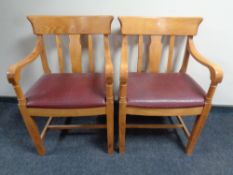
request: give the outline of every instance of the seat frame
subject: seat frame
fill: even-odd
[[[32,25],[34,33],[37,37],[36,46],[30,54],[15,64],[10,66],[7,73],[8,81],[12,84],[18,99],[18,105],[23,119],[27,129],[34,143],[39,155],[45,155],[45,149],[43,143],[48,130],[53,129],[78,129],[82,128],[95,129],[100,129],[105,128],[107,131],[107,146],[109,155],[113,153],[114,139],[114,126],[113,87],[113,69],[110,52],[108,35],[111,33],[111,23],[114,17],[110,16],[29,16],[28,18]],[[48,65],[45,50],[43,35],[47,34],[51,34],[56,36],[56,44],[58,53],[59,69],[62,74],[64,72],[64,68],[62,51],[61,34],[69,35],[70,41],[69,47],[73,73],[82,73],[81,60],[81,51],[80,36],[81,34],[88,35],[89,63],[89,68],[90,72],[94,73],[93,57],[92,34],[100,34],[104,36],[105,73],[106,102],[106,106],[101,107],[77,108],[30,108],[26,106],[26,99],[20,84],[21,71],[28,65],[34,61],[40,56],[44,72],[44,74],[50,74],[51,71]],[[106,124],[91,124],[69,125],[51,125],[53,118],[64,117],[73,117],[96,116],[99,115],[106,116]],[[43,117],[48,117],[48,119],[41,133],[40,133],[37,125],[34,119],[38,116]]]
[[[188,141],[185,152],[189,155],[191,155],[204,126],[212,105],[212,99],[216,88],[223,78],[223,73],[222,69],[201,55],[197,50],[193,42],[193,36],[197,33],[199,25],[203,19],[199,17],[189,18],[170,17],[160,18],[127,17],[119,17],[119,21],[121,25],[122,41],[121,63],[120,72],[120,81],[119,104],[119,153],[125,153],[125,144],[126,128],[144,128],[148,129],[167,128],[181,128],[187,137]],[[127,106],[127,89],[128,67],[128,50],[127,37],[131,35],[138,35],[138,60],[137,71],[142,72],[142,55],[143,35],[151,35],[151,42],[149,48],[148,72],[156,73],[159,72],[159,67],[160,57],[162,52],[161,35],[170,36],[167,72],[172,72],[172,58],[175,41],[175,36],[187,36],[187,42],[182,65],[179,72],[186,73],[190,55],[199,63],[207,68],[210,72],[210,78],[211,82],[205,97],[205,102],[204,106],[183,108],[148,108]],[[180,124],[127,124],[126,121],[127,114],[143,116],[162,117],[175,116]],[[183,120],[183,116],[189,116],[191,115],[195,115],[196,119],[191,133]]]

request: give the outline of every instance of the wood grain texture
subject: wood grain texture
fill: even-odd
[[[171,128],[169,129],[174,128],[183,128],[183,125],[179,124],[128,124],[127,123],[126,128],[130,128],[130,129],[134,128],[141,129],[166,129]]]
[[[64,69],[63,54],[62,47],[62,43],[61,36],[60,35],[56,35],[56,42],[57,52],[58,56],[59,68],[60,73],[64,73],[65,70]]]
[[[149,58],[148,71],[152,73],[158,73],[160,69],[160,62],[162,51],[162,44],[161,42],[162,36],[158,36],[154,35],[152,36],[151,37],[151,41],[149,49]]]
[[[89,72],[94,73],[94,67],[93,52],[93,44],[92,35],[88,35],[88,49],[89,63]]]
[[[83,117],[87,116],[102,115],[106,113],[106,107],[97,107],[95,108],[83,108],[73,109],[69,109],[63,108],[65,109],[60,108],[58,109],[40,108],[27,108],[27,110],[30,115],[31,116],[35,116],[45,117],[49,116],[58,117],[68,117],[66,116],[73,117]]]
[[[138,59],[137,68],[137,72],[142,72],[142,68],[143,58],[143,37],[144,36],[140,35],[138,37]]]
[[[196,35],[200,22],[201,24],[202,18],[198,17],[166,17],[154,18],[138,17],[134,17],[120,16],[119,19],[121,26],[121,33],[123,34],[132,35],[136,34],[143,35]]]
[[[48,128],[51,129],[56,129],[60,130],[67,129],[101,129],[106,128],[106,125],[104,124],[80,124],[76,125],[70,124],[68,125],[49,125]]]
[[[81,73],[82,71],[82,48],[80,40],[80,35],[69,35],[70,42],[69,45],[70,57],[71,61],[72,71],[74,73]]]
[[[185,49],[183,60],[183,62],[181,68],[179,72],[184,73],[186,73],[189,61],[190,54],[188,50],[188,36],[187,39]]]
[[[19,108],[28,131],[37,150],[40,155],[45,155],[45,149],[43,143],[43,139],[45,138],[46,134],[49,129],[58,129],[91,128],[105,128],[107,131],[107,147],[109,155],[113,153],[114,141],[113,143],[114,135],[114,125],[113,114],[114,110],[113,103],[113,67],[111,62],[111,58],[108,35],[111,31],[111,27],[112,17],[100,16],[96,17],[42,17],[36,16],[38,17],[29,17],[33,26],[34,32],[37,36],[36,46],[30,54],[15,64],[10,66],[7,73],[8,81],[12,84],[17,96]],[[80,34],[99,34],[104,35],[104,39],[105,57],[105,75],[106,79],[105,83],[106,89],[106,105],[102,107],[86,108],[76,108],[72,109],[68,108],[63,109],[35,108],[27,108],[27,102],[23,90],[20,85],[21,71],[28,65],[41,56],[42,65],[45,75],[51,72],[48,65],[47,60],[43,39],[43,34],[52,34],[56,35],[56,44],[58,52],[59,68],[62,74],[64,70],[62,48],[62,44],[60,34],[68,34],[70,39],[69,47],[73,73],[81,73],[81,53]],[[68,117],[82,117],[91,116],[106,117],[106,124],[101,126],[93,125],[74,125],[64,126],[66,125],[59,126],[49,125],[54,117]],[[38,127],[34,119],[38,116],[43,117],[50,117],[41,133],[39,132]],[[88,42],[90,53],[94,55],[92,47],[92,42],[89,36]],[[94,72],[91,66],[90,68],[91,72]]]
[[[128,36],[124,35],[122,37],[122,42],[121,57],[120,73],[120,80],[121,84],[125,84],[127,82],[128,70],[128,44],[127,37]]]
[[[131,107],[127,107],[127,114],[136,115],[154,116],[158,116],[163,117],[179,115],[179,116],[196,115],[201,114],[203,107],[199,107],[185,108],[145,108]]]
[[[195,46],[192,38],[188,38],[188,48],[189,52],[193,57],[193,58],[201,64],[209,69],[211,77],[211,83],[216,85],[222,81],[223,77],[223,71],[220,66],[219,66],[207,59],[199,53]]]
[[[43,36],[42,35],[37,37],[41,40],[41,52],[40,53],[42,65],[44,72],[47,74],[51,73],[51,71],[48,64],[46,52],[45,47]]]
[[[191,134],[190,134],[189,130],[181,116],[177,116],[177,119],[179,122],[183,127],[182,128],[187,138],[189,138]]]
[[[34,33],[38,35],[43,34],[107,34],[111,33],[111,23],[114,17],[110,16],[28,16],[28,20],[31,22],[33,29]]]
[[[223,74],[222,69],[205,58],[198,52],[193,43],[193,36],[197,34],[198,28],[202,18],[172,18],[168,17],[162,18],[153,18],[131,17],[120,17],[119,20],[121,25],[122,41],[122,54],[120,76],[119,108],[119,153],[125,153],[125,142],[126,128],[160,128],[158,127],[167,128],[182,128],[188,139],[188,143],[186,147],[186,154],[191,155],[193,151],[202,130],[204,126],[210,110],[213,96],[218,83],[222,82]],[[211,77],[211,83],[205,98],[205,105],[200,107],[178,108],[145,108],[131,107],[127,106],[127,81],[128,71],[127,36],[130,35],[139,35],[138,73],[141,71],[141,36],[146,35],[151,36],[151,43],[149,49],[149,63],[148,67],[149,72],[154,73],[159,72],[160,57],[162,48],[161,37],[168,35],[170,36],[168,61],[167,68],[168,73],[173,71],[173,55],[175,44],[175,37],[178,36],[183,35],[187,36],[187,40],[183,63],[180,72],[185,73],[187,69],[190,55],[202,65],[209,69]],[[178,121],[180,124],[157,125],[151,124],[126,124],[126,117],[130,117],[130,115],[138,115],[142,117],[146,116],[157,117],[178,116]],[[191,134],[180,116],[192,116],[197,115]],[[142,93],[147,89],[142,89]]]
[[[113,83],[113,67],[112,63],[110,50],[109,37],[108,35],[104,35],[104,48],[105,64],[105,71],[106,83],[110,85],[114,84]]]
[[[169,45],[169,50],[168,61],[167,68],[167,72],[172,72],[173,70],[173,54],[175,42],[175,37],[174,36],[170,36]]]
[[[43,140],[44,140],[49,128],[48,127],[51,123],[53,119],[52,117],[49,117],[40,135],[42,141]]]

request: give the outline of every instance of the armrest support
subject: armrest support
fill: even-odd
[[[128,71],[128,50],[127,39],[126,35],[123,35],[122,40],[122,46],[121,57],[120,74],[120,93],[119,95],[120,99],[120,103],[124,104],[126,103],[127,87]]]
[[[108,35],[105,35],[104,38],[105,54],[105,69],[106,83],[110,85],[114,84],[113,83],[113,66],[112,64],[110,51],[109,42]]]
[[[127,84],[128,72],[128,50],[127,39],[125,35],[123,35],[122,42],[121,60],[120,71],[120,85],[125,85]]]
[[[20,75],[21,71],[25,66],[29,64],[33,61],[40,55],[41,49],[42,48],[41,45],[41,40],[37,40],[36,45],[32,52],[27,56],[23,59],[18,62],[17,63],[10,66],[7,72],[7,76],[9,83],[14,84],[12,85],[17,85],[20,79]]]
[[[190,54],[191,54],[193,58],[201,64],[209,69],[210,73],[211,83],[212,85],[216,85],[222,81],[223,77],[223,72],[221,68],[217,65],[213,63],[201,55],[197,50],[195,46],[192,38],[188,38],[188,50]]]

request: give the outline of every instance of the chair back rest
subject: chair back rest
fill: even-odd
[[[111,25],[113,18],[112,16],[29,16],[28,19],[31,22],[34,34],[35,34],[42,40],[43,54],[41,54],[43,64],[47,64],[47,58],[45,52],[43,38],[44,35],[55,35],[56,44],[58,56],[59,68],[60,72],[63,73],[65,68],[64,69],[63,49],[62,51],[63,45],[61,35],[68,35],[69,39],[69,48],[72,70],[72,72],[77,73],[82,73],[82,46],[80,40],[80,35],[86,35],[87,37],[89,64],[89,71],[94,72],[93,47],[93,35],[99,34],[104,36],[104,46],[105,50],[109,48],[109,41],[108,36],[111,32]],[[48,67],[48,65],[43,65],[43,67]]]
[[[148,57],[148,68],[147,68],[149,72],[154,72],[156,73],[160,71],[160,64],[163,47],[162,40],[162,36],[169,36],[169,50],[167,66],[167,72],[173,72],[173,55],[175,43],[175,37],[180,36],[188,36],[188,37],[196,35],[198,30],[199,25],[203,19],[199,17],[168,17],[154,18],[132,17],[118,17],[121,25],[121,32],[123,36],[122,43],[122,50],[127,52],[127,40],[127,36],[132,35],[138,35],[138,58],[137,71],[140,72],[142,71],[143,43],[143,37],[146,35],[150,37],[150,41]],[[124,55],[128,55],[125,52]]]

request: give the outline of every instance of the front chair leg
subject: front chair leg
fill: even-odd
[[[126,126],[126,104],[124,103],[120,103],[119,114],[119,151],[120,153],[124,153],[125,151],[125,142]]]
[[[113,106],[113,102],[110,102],[107,106],[107,113],[106,117],[107,123],[107,138],[108,154],[112,154],[113,153],[114,137],[114,115]]]
[[[34,120],[28,113],[24,107],[19,106],[19,108],[23,118],[25,124],[30,136],[34,143],[38,153],[42,156],[45,155],[45,149],[43,145],[43,142],[40,136],[39,130],[37,126],[35,121]]]
[[[186,149],[186,154],[191,155],[192,155],[194,148],[200,135],[202,130],[204,127],[206,121],[208,117],[209,110],[205,112],[204,113],[205,109],[202,114],[198,116],[197,117],[197,118],[194,125],[191,135],[188,141],[188,143]]]

